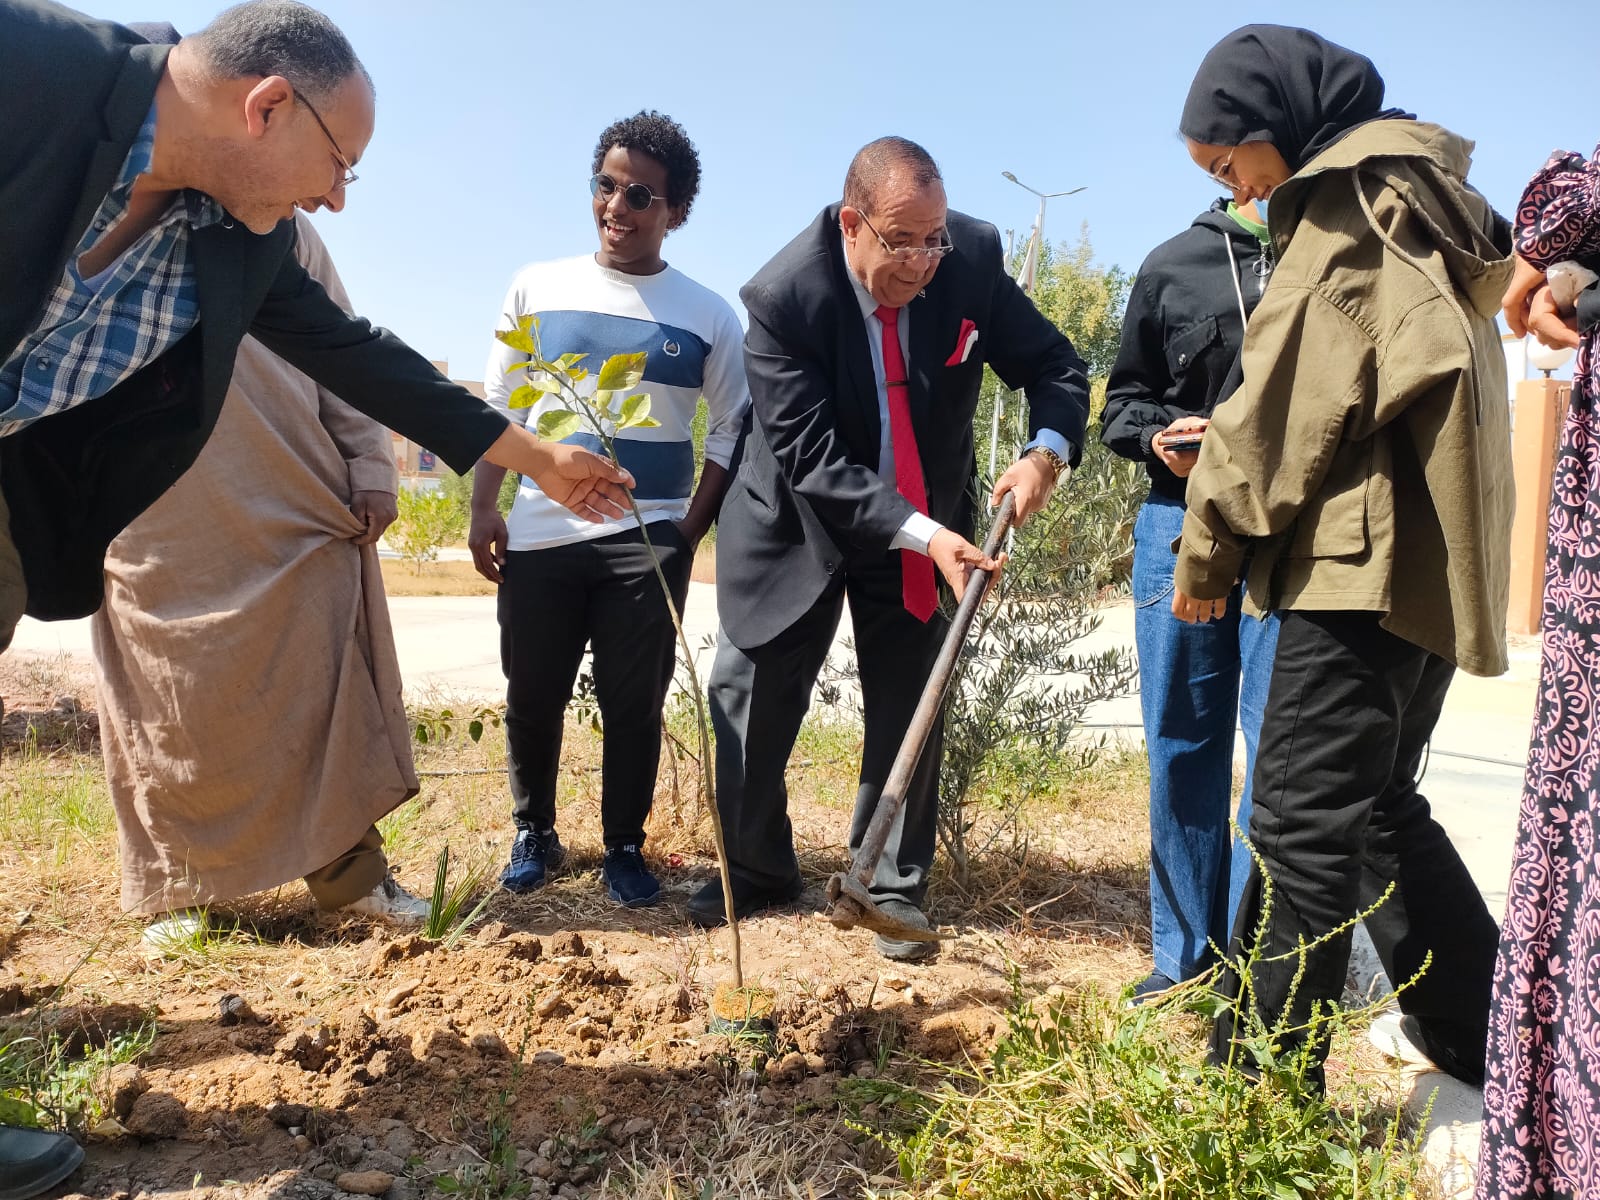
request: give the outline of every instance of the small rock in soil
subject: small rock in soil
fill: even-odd
[[[550,936],[549,948],[551,955],[559,957],[581,957],[587,953],[583,939],[577,933],[570,931],[559,931]]]
[[[353,1134],[342,1134],[328,1141],[324,1146],[324,1151],[330,1161],[343,1168],[353,1168],[359,1163],[366,1152],[366,1148],[361,1138]]]
[[[231,1026],[255,1019],[255,1014],[246,1000],[236,993],[226,993],[218,999],[218,1024],[225,1026]]]
[[[626,1122],[622,1129],[622,1137],[633,1138],[651,1132],[654,1128],[654,1122],[646,1118],[636,1117]]]
[[[131,1132],[146,1138],[174,1138],[183,1132],[187,1124],[187,1111],[182,1102],[169,1093],[147,1091],[133,1102],[125,1123]]]
[[[470,1039],[471,1046],[479,1053],[489,1057],[497,1057],[502,1058],[510,1056],[510,1050],[502,1037],[497,1033],[486,1031],[473,1034]]]
[[[566,1004],[565,995],[559,987],[541,999],[534,1007],[534,1013],[542,1019],[553,1015]]]
[[[302,1174],[283,1184],[283,1194],[291,1200],[330,1200],[337,1190],[332,1183],[318,1179],[310,1175]]]
[[[118,1121],[126,1122],[138,1098],[149,1090],[149,1084],[141,1070],[130,1062],[113,1066],[103,1074],[99,1090],[107,1099],[109,1109]]]
[[[361,1165],[364,1170],[384,1172],[397,1176],[402,1175],[406,1168],[405,1158],[381,1149],[369,1149]]]
[[[382,1007],[386,1008],[393,1012],[399,1011],[406,1000],[410,998],[421,985],[421,979],[408,979],[398,984],[389,991],[382,1000]]]
[[[396,1180],[396,1176],[385,1171],[373,1170],[356,1171],[339,1174],[334,1181],[337,1187],[346,1192],[358,1195],[381,1196],[389,1190]]]
[[[505,940],[505,948],[511,958],[528,962],[536,962],[542,957],[544,949],[541,939],[535,935],[518,932],[510,935]]]

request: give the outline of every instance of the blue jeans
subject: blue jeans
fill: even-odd
[[[1199,626],[1180,622],[1171,612],[1176,556],[1170,545],[1181,533],[1185,509],[1183,503],[1152,493],[1136,519],[1132,588],[1135,601],[1135,639],[1140,668],[1140,696],[1150,768],[1151,888],[1152,947],[1155,970],[1175,980],[1190,979],[1212,963],[1212,944],[1226,949],[1251,862],[1247,849],[1234,839],[1229,824],[1236,718],[1246,740],[1245,785],[1237,816],[1239,827],[1249,830],[1251,800],[1250,782],[1277,638],[1278,618],[1259,620],[1241,615],[1241,588],[1233,588],[1224,619]]]

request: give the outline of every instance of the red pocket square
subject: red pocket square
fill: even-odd
[[[973,348],[979,337],[979,331],[972,319],[963,319],[959,331],[954,351],[944,364],[948,367],[958,365],[967,361]]]

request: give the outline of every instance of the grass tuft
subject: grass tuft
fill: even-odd
[[[437,857],[434,883],[429,905],[429,911],[421,930],[422,936],[440,942],[446,947],[453,945],[482,914],[493,898],[495,892],[486,886],[492,872],[492,866],[487,859],[474,863],[451,884],[449,880],[449,849],[446,845]],[[476,906],[468,907],[481,891]]]

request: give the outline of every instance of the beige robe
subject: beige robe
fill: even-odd
[[[106,562],[106,602],[93,621],[105,765],[119,825],[123,908],[146,914],[233,898],[302,877],[350,850],[374,822],[418,790],[397,660],[376,550],[351,543],[363,528],[349,510],[352,490],[396,491],[397,478],[389,431],[345,405],[250,338],[245,341],[214,433],[191,470],[111,545]],[[320,239],[301,215],[298,257],[341,305],[349,303]]]

